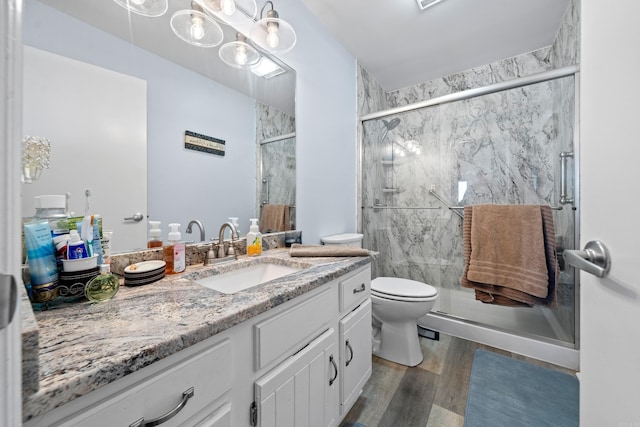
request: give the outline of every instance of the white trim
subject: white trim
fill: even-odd
[[[21,285],[20,265],[21,261],[20,204],[20,180],[21,151],[22,71],[22,39],[21,35],[22,9],[22,0],[8,0],[0,2],[0,79],[0,140],[0,204],[4,209],[0,217],[0,236],[6,236],[6,240],[0,243],[0,272],[13,275]],[[7,328],[0,331],[0,426],[17,426],[22,424],[21,415],[22,398],[21,385],[21,355],[20,308]]]
[[[268,138],[266,138],[260,141],[260,144],[265,144],[278,141],[284,140],[295,137],[297,133],[293,132],[292,132],[290,133],[276,136]]]
[[[553,344],[534,339],[516,335],[477,325],[470,322],[430,313],[425,316],[420,326],[444,333],[530,357],[575,370],[579,369],[579,351],[565,346]]]

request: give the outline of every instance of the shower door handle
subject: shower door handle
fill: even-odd
[[[566,262],[576,268],[594,275],[601,278],[606,276],[610,269],[611,261],[608,249],[601,241],[589,241],[586,245],[584,250],[563,250],[563,256]]]

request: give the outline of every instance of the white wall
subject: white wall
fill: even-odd
[[[255,101],[248,97],[98,30],[33,0],[25,2],[24,25],[24,44],[56,53],[146,80],[148,91],[148,213],[150,219],[160,220],[166,237],[168,222],[181,222],[183,234],[189,219],[199,219],[204,223],[208,238],[217,234],[219,226],[230,216],[240,216],[241,225],[248,229],[249,218],[255,216]],[[184,149],[184,133],[185,129],[226,140],[226,153],[224,157],[192,151]],[[198,239],[197,226],[193,236],[183,235],[185,239]]]
[[[581,321],[580,424],[584,426],[639,427],[640,423],[639,389],[640,385],[640,281],[637,270],[640,236],[637,225],[640,202],[638,194],[640,147],[640,87],[635,79],[640,63],[640,27],[636,24],[640,12],[640,3],[634,0],[603,2],[599,0],[582,0],[581,67],[581,188],[581,247],[589,240],[600,239],[608,246],[613,261],[610,275],[602,280],[582,272],[581,277]]]
[[[279,0],[275,4],[281,18],[291,23],[297,34],[298,41],[294,50],[280,57],[297,71],[296,91],[297,191],[297,228],[302,230],[304,244],[317,244],[324,235],[356,231],[356,158],[356,62],[354,57],[340,44],[330,34],[299,0]]]

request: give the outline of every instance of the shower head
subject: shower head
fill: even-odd
[[[400,118],[394,118],[394,119],[390,121],[382,120],[387,130],[389,130],[389,131],[395,128],[399,125],[401,121]]]

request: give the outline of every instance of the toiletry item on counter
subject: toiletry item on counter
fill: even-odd
[[[181,234],[179,231],[180,224],[174,223],[169,224],[168,243],[163,248],[163,258],[166,263],[166,274],[173,274],[183,272],[186,268],[186,252],[185,243],[181,242]]]
[[[108,230],[104,230],[106,231],[103,231],[102,242],[103,256],[105,263],[109,263],[110,262],[111,250],[111,240],[113,235],[113,231]]]
[[[230,217],[228,218],[231,223],[236,229],[236,231],[239,237],[241,235],[239,223],[239,218],[237,217]]]
[[[54,243],[56,261],[58,266],[58,270],[62,272],[62,260],[67,259],[68,243],[70,239],[70,234],[62,234],[64,235],[55,236],[53,239],[53,245]]]
[[[161,235],[161,231],[160,227],[161,223],[160,221],[148,221],[149,225],[150,225],[150,229],[148,233],[149,237],[148,239],[147,248],[154,248],[163,246]]]
[[[247,255],[252,256],[257,256],[261,254],[262,250],[262,235],[259,230],[258,219],[254,218],[250,219],[251,223],[250,230],[246,237],[247,247]]]
[[[68,234],[69,228],[67,219],[69,218],[66,207],[66,199],[65,195],[43,195],[35,197],[35,207],[36,211],[34,217],[35,218],[49,221],[52,236]]]
[[[75,259],[88,258],[89,256],[85,242],[81,239],[79,234],[77,230],[70,230],[69,234],[70,238],[68,244],[67,255],[67,259]]]
[[[119,290],[119,281],[110,271],[110,264],[102,264],[100,267],[100,274],[87,283],[85,290],[85,295],[87,299],[93,302],[102,302],[113,298]]]
[[[31,285],[30,297],[33,302],[46,302],[57,298],[58,271],[49,222],[45,220],[24,224],[25,243],[27,255],[27,260],[29,267]]]

